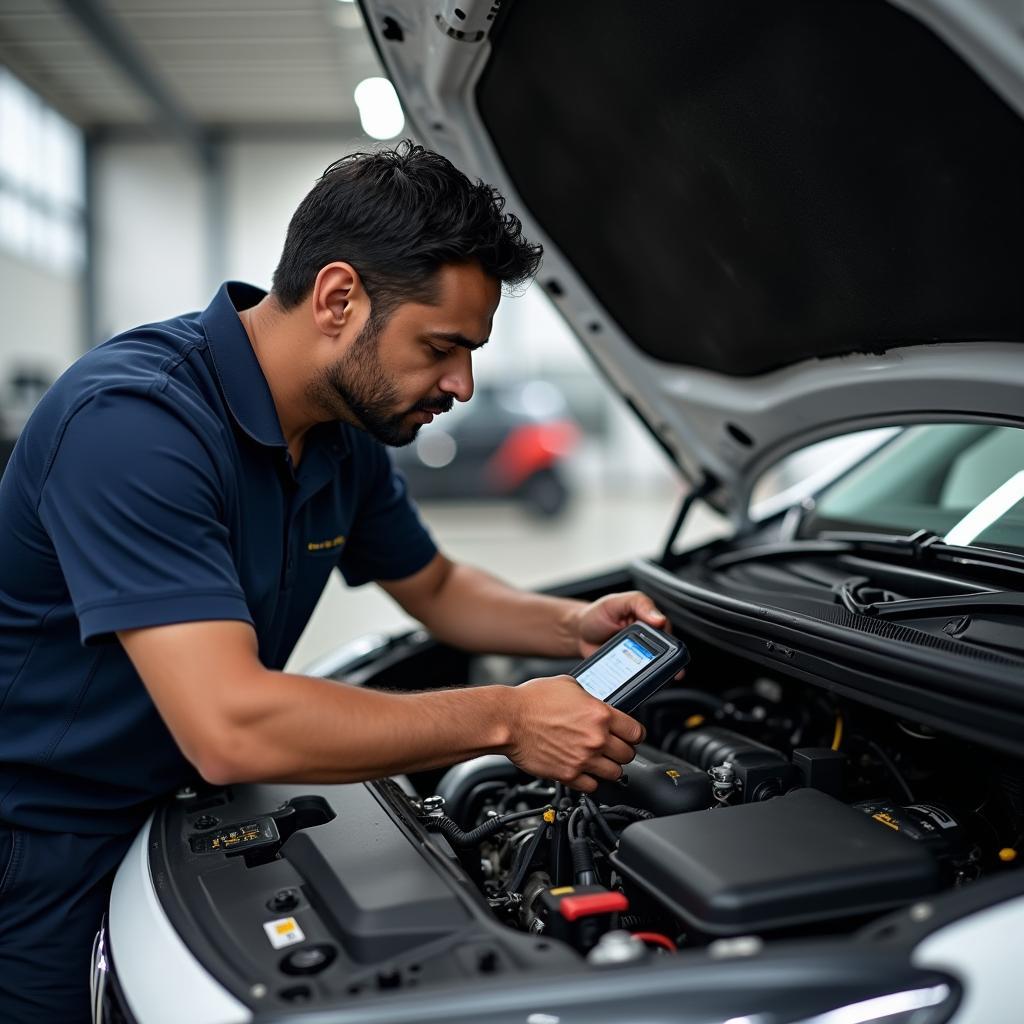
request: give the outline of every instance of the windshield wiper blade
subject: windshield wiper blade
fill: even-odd
[[[929,563],[945,563],[968,569],[1005,572],[1024,577],[1024,556],[997,549],[948,544],[931,531],[921,530],[909,535],[896,535],[862,532],[828,531],[822,533],[815,539],[759,546],[714,556],[707,563],[708,569],[717,570],[750,561],[806,555],[837,554],[852,554],[875,555],[890,559],[894,556],[918,565]]]

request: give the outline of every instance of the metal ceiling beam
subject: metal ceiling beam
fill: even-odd
[[[358,120],[347,121],[295,121],[291,122],[265,121],[252,122],[246,121],[207,123],[204,127],[207,138],[227,143],[244,142],[265,142],[276,143],[299,142],[334,142],[367,146],[373,142],[364,134]],[[121,144],[140,144],[152,141],[152,132],[143,124],[106,122],[98,130],[104,142],[115,142]]]
[[[69,121],[76,124],[81,124],[86,120],[85,111],[73,98],[69,98],[66,91],[56,88],[51,76],[37,67],[38,61],[26,50],[25,46],[14,41],[8,33],[5,37],[6,23],[0,23],[0,66],[4,66],[20,80]]]
[[[163,126],[182,143],[193,150],[204,164],[212,161],[209,141],[202,127],[184,107],[173,93],[152,70],[148,61],[138,50],[134,41],[115,17],[106,8],[101,0],[58,0],[59,4],[80,26],[109,59],[153,105]]]

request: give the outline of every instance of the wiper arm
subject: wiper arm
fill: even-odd
[[[749,561],[800,555],[831,554],[872,554],[890,558],[894,556],[917,564],[943,562],[963,568],[1005,572],[1024,577],[1024,556],[996,549],[948,544],[931,531],[920,530],[910,535],[892,535],[861,532],[825,531],[817,539],[762,546],[716,556],[709,560],[708,567],[715,570]]]
[[[898,553],[916,562],[946,562],[962,566],[1003,570],[1024,575],[1024,556],[1002,550],[973,546],[949,544],[930,531],[923,529],[907,536],[848,532],[822,532],[821,540],[854,544],[859,552]]]
[[[924,598],[902,598],[872,586],[867,577],[858,577],[844,581],[834,591],[847,610],[859,614],[890,619],[902,618],[911,615],[968,615],[989,612],[1009,612],[1019,614],[1024,613],[1024,593],[989,590],[980,592]],[[866,601],[864,597],[877,595],[881,599]]]

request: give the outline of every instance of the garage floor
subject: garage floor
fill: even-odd
[[[512,503],[422,503],[421,510],[441,549],[454,559],[474,564],[523,587],[544,587],[622,565],[633,557],[658,552],[680,503],[678,493],[660,488],[655,496],[627,497],[620,495],[578,496],[564,515],[556,520],[536,519]],[[374,584],[349,590],[336,572],[286,667],[299,672],[338,645],[366,633],[397,631],[412,621]],[[711,514],[697,509],[684,536],[689,543],[703,542],[723,527]]]

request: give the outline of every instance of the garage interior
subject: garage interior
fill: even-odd
[[[383,143],[366,134],[354,96],[359,83],[383,74],[357,5],[343,0],[303,0],[285,5],[271,0],[188,0],[172,4],[150,0],[5,0],[0,5],[0,297],[7,319],[0,337],[0,430],[9,445],[44,388],[80,353],[123,329],[205,306],[221,281],[234,278],[267,287],[291,211],[325,167],[340,155]],[[607,387],[537,286],[501,303],[491,346],[476,361],[479,388],[554,384],[580,429],[579,440],[560,466],[570,498],[558,516],[540,516],[517,499],[425,498],[421,510],[443,549],[519,584],[544,587],[660,549],[675,513],[682,487],[669,463]],[[409,622],[376,587],[347,590],[336,573],[288,666],[300,671],[336,646],[368,632],[391,631]],[[709,535],[716,523],[698,515],[688,527],[694,541]],[[456,458],[437,489],[458,491]]]

